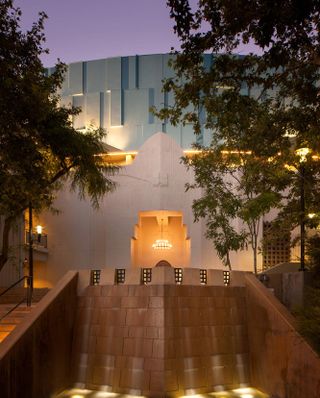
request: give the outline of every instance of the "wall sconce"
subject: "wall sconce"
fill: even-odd
[[[225,286],[229,286],[230,284],[230,278],[231,276],[230,271],[223,271],[223,278],[224,284]]]

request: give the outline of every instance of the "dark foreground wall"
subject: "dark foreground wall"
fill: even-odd
[[[25,319],[4,341],[0,346],[0,398],[48,398],[54,393],[70,385],[70,364],[74,319],[76,304],[77,272],[68,272]]]
[[[295,330],[295,320],[273,295],[252,275],[246,275],[246,288],[250,358],[251,380],[253,386],[265,391],[274,398],[320,398],[320,358]]]

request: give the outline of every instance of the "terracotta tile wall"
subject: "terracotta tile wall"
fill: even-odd
[[[249,382],[248,368],[248,348],[245,303],[245,292],[243,287],[158,285],[88,286],[83,295],[79,296],[74,351],[74,379],[76,386],[142,395],[163,396],[164,391],[170,394],[212,391],[216,389],[238,387]]]

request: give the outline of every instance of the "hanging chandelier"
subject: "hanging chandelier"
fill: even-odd
[[[172,248],[172,244],[166,239],[163,239],[163,219],[161,219],[160,226],[160,239],[158,239],[152,244],[152,248],[158,250],[168,250]]]
[[[172,248],[172,245],[168,240],[164,239],[157,239],[153,245],[152,244],[153,249],[158,249],[167,250]]]

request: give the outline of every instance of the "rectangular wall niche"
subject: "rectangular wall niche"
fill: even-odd
[[[160,261],[164,260],[170,263],[173,267],[180,268],[189,266],[190,262],[190,239],[187,235],[187,228],[183,221],[183,216],[182,212],[178,211],[154,210],[154,211],[139,212],[138,222],[134,227],[134,236],[131,241],[131,264],[136,267],[152,268]],[[163,249],[162,250],[154,244],[160,240],[167,240],[171,246]]]

